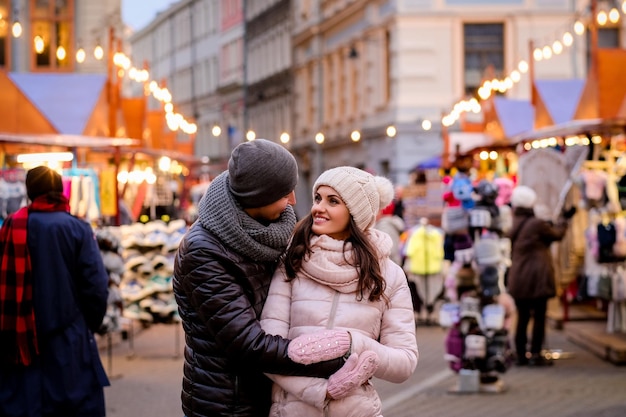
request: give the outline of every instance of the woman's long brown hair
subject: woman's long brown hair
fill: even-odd
[[[359,275],[357,290],[359,301],[364,298],[365,294],[369,292],[368,300],[372,302],[387,298],[384,294],[386,282],[382,274],[379,260],[380,256],[378,251],[371,243],[364,232],[359,229],[350,216],[349,230],[351,236],[344,241],[344,249],[347,243],[352,243],[354,256],[351,265],[357,269]],[[288,281],[293,280],[302,266],[302,261],[311,254],[310,240],[315,234],[312,230],[313,218],[310,213],[297,223],[290,246],[288,248],[284,258],[284,265]],[[349,263],[345,256],[344,250],[344,259]]]

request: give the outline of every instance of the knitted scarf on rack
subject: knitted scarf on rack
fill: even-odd
[[[226,244],[236,252],[257,261],[276,261],[283,253],[289,241],[296,222],[295,212],[289,204],[277,221],[266,225],[260,223],[248,215],[237,202],[229,189],[228,174],[227,170],[213,180],[198,206],[198,217],[200,222],[204,227],[212,232]]]
[[[27,242],[27,225],[29,212],[38,211],[44,212],[63,211],[69,212],[69,204],[67,199],[58,193],[50,193],[36,198],[31,205],[22,208],[8,217],[0,230],[0,253],[2,257],[0,267],[0,341],[0,363],[28,366],[39,352],[32,296],[33,293],[31,263]]]

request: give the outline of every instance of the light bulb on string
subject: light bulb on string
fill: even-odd
[[[102,47],[99,44],[95,47],[94,52],[94,57],[98,60],[102,60],[104,56],[104,51]]]
[[[542,53],[543,59],[547,60],[551,58],[552,56],[552,51],[550,47],[548,46],[544,46],[542,50]]]
[[[19,20],[15,20],[12,26],[12,34],[14,38],[19,38],[23,32],[22,26]]]
[[[554,41],[552,46],[552,50],[555,55],[560,55],[563,50],[563,45],[560,41],[556,40],[557,41]]]
[[[79,47],[76,53],[76,60],[78,63],[82,63],[84,62],[86,58],[86,54],[84,49],[81,47]]]
[[[43,38],[39,35],[36,35],[33,40],[35,52],[38,54],[42,54],[45,46]]]
[[[573,44],[573,37],[571,33],[569,32],[565,32],[562,39],[564,45],[569,47],[570,46]]]
[[[576,21],[574,25],[574,30],[577,35],[581,35],[584,34],[585,30],[585,25],[580,21]]]
[[[606,25],[608,18],[607,14],[605,11],[601,11],[599,12],[598,12],[596,20],[599,25],[602,26]]]
[[[620,18],[620,14],[617,8],[612,8],[609,13],[608,18],[609,16],[609,21],[614,24],[618,22]]]
[[[533,57],[535,60],[536,61],[540,61],[544,58],[543,57],[542,49],[538,48],[535,48],[533,52]]]
[[[63,46],[59,46],[56,51],[56,56],[59,61],[64,61],[67,55],[67,53],[64,47]]]
[[[529,65],[528,64],[525,60],[521,60],[518,64],[518,68],[521,74],[526,73],[527,73],[529,69]]]

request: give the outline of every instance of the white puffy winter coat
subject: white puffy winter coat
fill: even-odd
[[[344,261],[344,243],[324,235],[314,237],[311,242],[313,251],[311,257],[303,262],[302,269],[294,280],[286,282],[283,268],[279,268],[273,278],[262,316],[262,326],[266,332],[290,338],[324,329],[344,329],[350,331],[352,338],[352,351],[359,353],[369,349],[378,353],[380,364],[374,377],[399,384],[409,378],[415,370],[418,360],[418,350],[415,335],[415,325],[411,297],[404,271],[388,257],[392,243],[389,235],[371,228],[367,233],[381,253],[381,269],[386,281],[386,294],[388,301],[369,302],[365,296],[361,301],[357,299],[356,287],[358,278],[356,269]],[[344,399],[326,401],[327,380],[318,378],[269,375],[274,381],[271,416],[307,417],[320,416],[362,417],[382,415],[379,396],[371,384],[364,385]],[[347,244],[345,257],[351,258],[351,245]]]

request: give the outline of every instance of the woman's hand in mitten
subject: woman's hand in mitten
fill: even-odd
[[[344,330],[325,330],[313,333],[301,335],[293,339],[290,343],[288,349],[288,356],[295,362],[307,365],[310,364],[335,359],[343,356],[350,352],[351,346],[351,337],[350,333]]]
[[[345,397],[354,389],[364,384],[373,376],[379,365],[379,359],[377,354],[372,351],[365,351],[359,355],[355,352],[350,356],[344,366],[330,377],[328,381],[327,390],[329,396],[334,399],[340,399]]]

